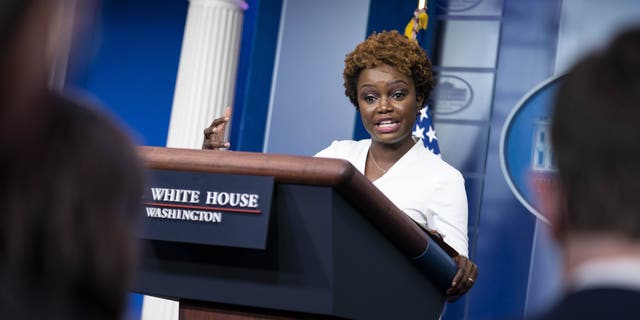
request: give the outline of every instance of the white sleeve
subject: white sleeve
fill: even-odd
[[[444,241],[452,247],[461,255],[468,257],[468,238],[467,234],[468,216],[468,210],[466,192],[464,186],[464,179],[460,173],[456,172],[456,175],[449,179],[444,180],[439,183],[433,194],[433,199],[430,203],[429,208],[431,218],[428,222],[429,228],[435,229],[444,236]]]

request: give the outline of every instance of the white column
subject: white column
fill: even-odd
[[[204,128],[215,118],[221,116],[226,106],[230,106],[233,101],[244,10],[249,6],[241,0],[190,0],[172,109],[167,142],[167,147],[192,148],[201,148]]]
[[[225,107],[232,105],[235,84],[244,9],[249,8],[243,0],[190,0],[181,53],[167,142],[167,147],[192,148],[201,148],[204,128],[214,119],[222,115]],[[143,305],[142,320],[177,320],[179,307],[178,302],[153,297],[145,295]]]
[[[179,303],[173,300],[169,300],[151,296],[144,296],[143,301],[141,320],[179,320]]]

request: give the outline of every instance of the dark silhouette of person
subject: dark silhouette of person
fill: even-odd
[[[638,201],[640,180],[640,27],[619,34],[606,48],[585,57],[569,71],[558,90],[552,113],[552,147],[558,170],[553,184],[543,190],[542,199],[543,211],[550,221],[552,234],[563,256],[566,293],[560,301],[543,315],[539,319],[640,319],[640,253],[640,205]]]
[[[132,142],[120,125],[98,108],[48,89],[48,81],[56,51],[56,39],[63,36],[50,28],[64,0],[7,0],[0,3],[0,62],[3,72],[0,76],[0,218],[0,313],[4,319],[118,319],[122,318],[137,256],[137,242],[134,234],[143,182],[142,166]]]

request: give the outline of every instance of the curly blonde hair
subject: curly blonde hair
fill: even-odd
[[[432,63],[428,58],[425,51],[415,42],[408,39],[394,30],[392,31],[384,31],[380,33],[374,33],[361,43],[357,45],[354,51],[346,55],[343,75],[345,91],[345,95],[349,98],[352,104],[358,109],[357,83],[360,74],[363,69],[374,68],[384,64],[394,67],[401,73],[413,79],[415,86],[417,97],[423,97],[423,107],[433,88],[434,84],[432,73]]]

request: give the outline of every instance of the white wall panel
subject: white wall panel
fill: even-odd
[[[342,139],[352,138],[355,109],[344,95],[342,76],[345,55],[365,38],[370,0],[326,0],[322,1],[304,0],[284,0],[283,5],[283,14],[281,18],[280,38],[276,60],[269,115],[265,137],[264,152],[303,155],[312,155],[330,144],[331,140]]]

